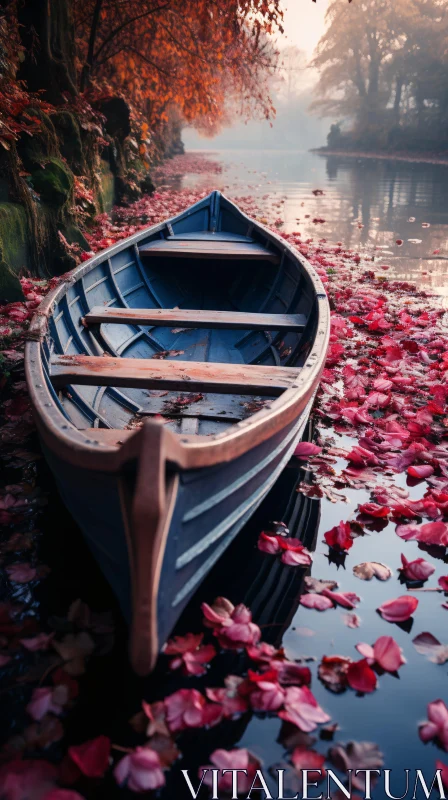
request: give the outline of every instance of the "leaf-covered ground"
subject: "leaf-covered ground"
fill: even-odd
[[[307,768],[419,767],[431,775],[438,764],[448,785],[448,712],[445,702],[448,653],[448,405],[448,333],[435,300],[413,285],[387,279],[387,264],[369,254],[346,250],[342,242],[306,240],[296,231],[284,237],[315,266],[325,283],[332,308],[331,346],[314,413],[314,442],[300,445],[292,467],[304,478],[298,490],[321,506],[321,522],[315,548],[307,547],[280,523],[262,522],[248,556],[259,564],[277,564],[283,575],[304,576],[300,605],[280,645],[274,646],[238,596],[216,598],[200,588],[188,617],[192,622],[167,643],[154,677],[144,681],[132,678],[124,656],[126,636],[115,605],[73,523],[61,505],[39,450],[23,377],[23,348],[29,318],[52,282],[22,281],[27,300],[0,308],[2,390],[0,431],[2,472],[0,503],[1,541],[0,671],[3,714],[0,783],[1,800],[78,800],[157,790],[171,797],[180,765],[244,768],[248,771],[247,791],[261,759],[266,770],[279,762],[288,770],[288,786],[297,791],[296,770]],[[204,191],[165,187],[129,206],[101,216],[87,236],[91,250],[81,260],[140,229],[171,216],[203,196]],[[268,195],[257,203],[250,197],[235,198],[245,211],[282,232],[281,201]],[[186,171],[220,171],[189,156],[171,161],[158,177],[161,184]],[[360,781],[352,787],[363,794]]]

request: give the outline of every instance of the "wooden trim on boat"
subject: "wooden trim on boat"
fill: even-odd
[[[124,478],[120,477],[120,495],[130,563],[132,594],[132,613],[130,637],[130,661],[136,673],[143,676],[148,674],[154,667],[161,645],[158,633],[158,598],[160,578],[170,523],[176,500],[179,477],[176,473],[166,480],[165,440],[163,426],[144,425],[139,436],[139,454],[135,487],[131,494]]]
[[[146,229],[95,256],[75,270],[43,300],[31,322],[25,353],[25,369],[31,401],[39,433],[45,443],[56,455],[70,463],[88,469],[110,472],[119,472],[123,464],[139,456],[141,428],[127,438],[125,431],[117,431],[123,444],[112,444],[102,439],[100,432],[93,437],[92,431],[79,430],[66,419],[55,404],[44,374],[40,349],[53,307],[74,283],[105,259],[139,243],[149,235]],[[167,459],[185,469],[207,466],[230,461],[255,447],[283,428],[303,411],[317,387],[325,361],[330,329],[330,317],[328,301],[320,279],[313,267],[300,254],[295,253],[296,258],[300,261],[314,287],[316,324],[314,344],[291,387],[250,417],[235,424],[221,433],[210,436],[186,436],[163,429]],[[256,225],[266,239],[275,245],[279,252],[288,252],[292,250],[281,237],[245,215],[225,197],[221,197],[221,203],[233,208],[249,226]],[[164,230],[176,217],[150,229],[151,235]],[[145,425],[158,426],[158,422],[149,420]]]

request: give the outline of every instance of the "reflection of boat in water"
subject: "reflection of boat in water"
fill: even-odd
[[[320,516],[320,501],[312,499],[297,491],[304,472],[299,468],[286,468],[263,503],[243,530],[240,536],[222,557],[201,587],[200,600],[195,596],[181,619],[179,628],[183,630],[189,629],[198,613],[198,606],[204,599],[208,602],[220,595],[227,596],[234,604],[243,603],[251,609],[255,623],[263,627],[263,638],[276,646],[280,645],[283,634],[287,629],[297,609],[303,588],[303,583],[307,570],[303,568],[285,566],[279,559],[260,552],[256,545],[260,531],[268,528],[272,520],[281,521],[287,525],[290,536],[299,539],[310,551],[314,550]]]
[[[254,621],[262,628],[263,640],[277,647],[281,646],[284,634],[288,629],[297,610],[309,568],[285,566],[280,559],[261,552],[256,547],[259,532],[274,520],[283,521],[289,529],[290,535],[299,539],[311,552],[315,547],[320,517],[320,501],[296,492],[304,472],[299,468],[287,468],[253,517],[204,582],[198,595],[194,597],[181,619],[175,633],[201,630],[200,602],[211,602],[216,596],[223,595],[236,604],[242,602],[251,609]],[[182,743],[183,762],[169,773],[164,797],[184,796],[185,784],[179,769],[187,767],[190,775],[195,776],[197,768],[209,762],[210,753],[217,748],[231,749],[237,747],[253,717],[252,711],[234,720],[221,722],[216,728],[194,730],[194,737],[188,736]],[[248,662],[245,654],[227,650],[212,661],[207,675],[197,684],[198,688],[222,686],[226,675],[241,674],[247,670]],[[178,679],[173,676],[172,683],[167,692],[166,680],[163,686],[164,696],[180,687]],[[263,735],[253,732],[255,739],[260,740]]]

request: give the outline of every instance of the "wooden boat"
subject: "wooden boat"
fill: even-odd
[[[84,533],[130,624],[130,657],[135,670],[144,675],[152,669],[158,653],[192,594],[267,494],[301,439],[324,363],[329,335],[329,307],[317,272],[282,239],[248,217],[219,192],[214,192],[176,217],[137,234],[99,254],[78,268],[44,299],[31,323],[25,358],[28,387],[44,452],[65,503]]]

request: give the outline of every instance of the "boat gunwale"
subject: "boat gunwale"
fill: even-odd
[[[223,194],[219,198],[249,224],[256,228],[283,253],[290,253],[306,273],[313,284],[316,320],[314,340],[310,352],[295,381],[280,396],[246,419],[236,423],[223,432],[209,436],[193,435],[187,436],[164,429],[165,454],[168,460],[186,469],[208,466],[229,461],[250,450],[283,428],[303,411],[317,387],[325,362],[330,332],[330,309],[323,284],[312,265],[277,234],[244,213]],[[94,438],[92,430],[81,430],[70,424],[56,405],[47,385],[42,363],[41,346],[55,305],[73,285],[106,259],[163,230],[201,208],[215,193],[211,193],[179,214],[135,234],[102,251],[75,269],[45,297],[32,318],[25,348],[25,370],[28,388],[38,430],[45,444],[62,459],[80,467],[105,472],[118,472],[124,463],[137,456],[139,432],[117,431],[123,442],[111,445]],[[149,419],[145,425],[163,424]]]

